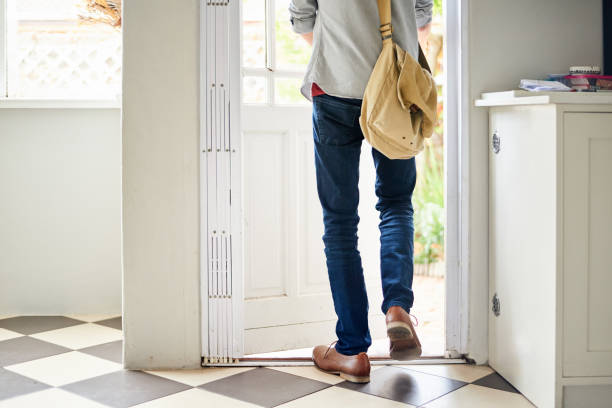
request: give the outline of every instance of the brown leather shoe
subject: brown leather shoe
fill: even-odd
[[[421,356],[422,350],[421,345],[411,320],[411,315],[404,310],[401,306],[391,306],[386,313],[386,319],[387,333],[390,340],[390,358],[397,360],[412,360]]]
[[[370,381],[370,364],[369,359],[366,353],[362,352],[356,355],[345,355],[338,352],[332,346],[320,345],[313,348],[312,357],[316,367],[325,372],[332,374],[339,374],[341,378],[353,383],[366,383]]]

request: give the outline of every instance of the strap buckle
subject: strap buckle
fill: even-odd
[[[390,22],[389,23],[385,23],[380,25],[379,28],[383,41],[392,37],[393,28]]]

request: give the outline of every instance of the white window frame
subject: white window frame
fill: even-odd
[[[0,72],[0,98],[4,98],[7,97],[7,76],[8,70],[7,43],[8,45],[7,38],[8,31],[7,26],[8,22],[7,11],[7,0],[0,0],[0,65],[1,63]]]
[[[251,106],[301,106],[301,104],[284,104],[276,102],[275,93],[275,79],[282,79],[289,78],[302,79],[306,70],[298,70],[276,69],[276,62],[276,0],[265,0],[265,47],[266,51],[264,68],[243,67],[242,53],[240,58],[241,65],[242,81],[247,76],[254,76],[266,79],[266,98],[265,102],[261,103],[243,102],[244,105]],[[243,1],[239,0],[241,10]]]

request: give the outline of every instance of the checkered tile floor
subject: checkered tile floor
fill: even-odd
[[[108,318],[97,316],[71,316],[0,318],[0,408],[15,407],[84,407],[182,407],[330,407],[334,406],[386,408],[397,407],[506,407],[519,408],[533,406],[489,367],[451,364],[435,365],[372,366],[371,383],[358,385],[344,381],[337,376],[324,373],[312,366],[263,368],[259,367],[205,368],[198,370],[144,372],[124,370],[121,363],[122,338],[120,317]]]

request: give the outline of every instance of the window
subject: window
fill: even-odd
[[[243,0],[242,5],[243,27],[243,39],[242,71],[243,77],[243,102],[253,104],[273,104],[277,105],[304,104],[309,103],[301,94],[299,90],[311,52],[311,48],[300,36],[292,31],[288,13],[289,0]]]
[[[86,22],[79,15],[84,16],[88,14],[85,0],[0,0],[5,13],[0,13],[0,17],[4,16],[3,32],[0,36],[6,38],[5,46],[0,43],[5,49],[0,51],[5,73],[3,80],[3,97],[50,98],[117,98],[121,91],[121,31],[107,24]]]

